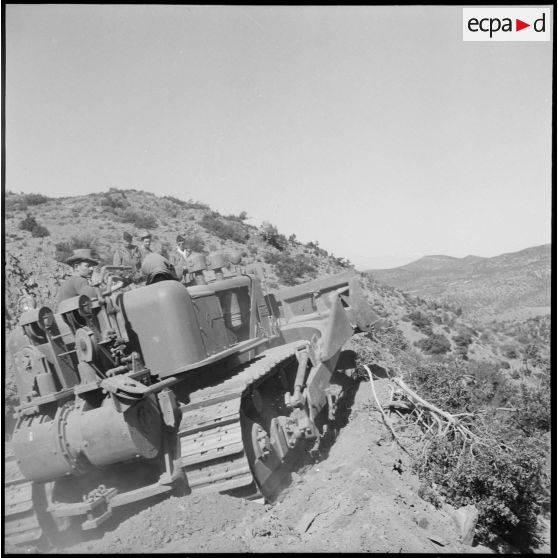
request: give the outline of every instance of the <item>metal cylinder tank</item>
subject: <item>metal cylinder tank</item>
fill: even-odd
[[[146,366],[154,373],[162,377],[173,373],[188,365],[201,361],[207,356],[195,310],[189,293],[186,287],[177,281],[164,281],[124,293],[122,307],[128,335],[133,343],[137,344]]]

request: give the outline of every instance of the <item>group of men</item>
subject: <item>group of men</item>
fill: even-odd
[[[176,237],[176,248],[168,259],[151,249],[152,236],[148,231],[140,237],[141,244],[139,247],[133,243],[133,237],[129,232],[124,232],[122,246],[118,247],[113,256],[113,266],[126,266],[132,268],[132,279],[136,282],[144,279],[147,285],[163,280],[173,279],[186,283],[188,279],[187,259],[190,254],[185,246],[186,240],[181,234]],[[72,267],[73,273],[62,285],[58,297],[58,303],[66,299],[83,294],[91,297],[96,296],[96,292],[91,283],[91,278],[95,267],[99,265],[98,261],[94,259],[91,249],[82,248],[73,250],[73,254],[64,262]]]

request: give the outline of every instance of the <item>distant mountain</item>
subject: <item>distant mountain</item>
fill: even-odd
[[[465,313],[479,317],[518,317],[549,312],[550,302],[551,258],[550,243],[490,258],[471,255],[461,258],[439,255],[429,255],[403,266],[391,269],[367,270],[366,273],[382,283],[401,289],[413,295],[459,304]]]

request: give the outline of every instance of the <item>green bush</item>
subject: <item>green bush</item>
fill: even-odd
[[[103,258],[99,253],[97,242],[97,238],[94,234],[88,233],[83,233],[85,234],[72,236],[68,241],[63,241],[55,244],[55,259],[60,262],[64,263],[73,253],[73,249],[79,249],[86,248],[91,249],[94,256],[99,259],[101,265],[111,263],[107,258]]]
[[[467,426],[474,436],[467,441],[455,433],[443,437],[433,436],[423,450],[422,458],[414,463],[422,482],[420,494],[434,504],[440,504],[440,497],[456,508],[473,503],[479,511],[476,540],[487,545],[498,536],[508,539],[515,533],[523,534],[528,545],[537,546],[537,519],[547,486],[543,470],[546,448],[545,438],[550,428],[550,368],[538,387],[516,386],[493,364],[450,359],[446,357],[434,363],[422,363],[412,369],[408,377],[408,383],[437,407],[452,414],[469,413],[466,417]]]
[[[199,224],[209,232],[222,239],[227,240],[229,239],[239,243],[244,243],[249,238],[249,234],[244,231],[243,226],[239,223],[227,223],[222,220],[216,212],[205,213]]]
[[[414,310],[407,315],[415,327],[420,331],[427,334],[432,331],[432,323],[429,317],[424,313],[419,310]]]
[[[32,193],[24,196],[24,203],[30,206],[38,205],[43,204],[49,201],[51,199],[39,193]]]
[[[186,235],[185,240],[185,248],[192,252],[204,252],[205,244],[202,238],[196,234],[191,235]]]
[[[19,227],[21,230],[25,230],[31,233],[32,237],[42,237],[49,236],[50,232],[44,226],[40,225],[32,215],[27,214],[26,218],[20,222]]]
[[[468,347],[473,341],[471,334],[467,332],[462,332],[452,337],[456,345],[456,351],[457,355],[464,359],[468,359]]]
[[[242,222],[248,219],[248,215],[246,211],[241,211],[238,216],[233,214],[230,214],[224,217],[226,219],[232,221]]]
[[[515,359],[519,358],[519,352],[518,348],[513,346],[508,345],[501,348],[501,353],[502,351],[503,356],[509,359]]]
[[[99,201],[99,204],[113,213],[117,213],[117,210],[122,210],[127,208],[130,206],[130,202],[126,198],[125,194],[118,192],[109,192],[102,195]]]
[[[451,345],[449,341],[445,335],[432,333],[427,337],[416,342],[415,341],[415,345],[419,347],[425,353],[434,355],[445,354],[451,350]]]
[[[280,251],[285,250],[288,246],[288,241],[286,237],[278,232],[278,230],[275,226],[268,222],[264,222],[261,227],[259,233],[261,237],[265,242],[271,246],[276,248]]]
[[[152,214],[137,212],[131,209],[126,209],[121,217],[121,221],[125,223],[130,223],[139,229],[155,229],[158,225],[156,218]]]
[[[209,206],[200,202],[189,199],[188,202],[173,196],[167,195],[162,198],[168,200],[173,203],[178,205],[183,208],[188,209],[209,209]]]
[[[522,444],[514,447],[514,451],[509,451],[493,440],[475,450],[463,452],[463,443],[459,440],[449,440],[445,438],[434,439],[428,448],[428,455],[420,472],[424,485],[437,485],[441,495],[455,507],[474,504],[480,512],[476,532],[476,539],[482,543],[489,543],[499,536],[508,538],[519,529],[530,537],[533,545],[537,527],[537,516],[541,509],[539,502],[543,487],[541,482],[542,476],[544,455],[541,447],[537,441],[524,439]]]
[[[306,275],[311,278],[315,277],[317,273],[317,268],[315,263],[312,259],[300,254],[298,254],[294,257],[286,253],[281,253],[275,262],[275,271],[280,281],[289,286],[297,284],[299,279]]]
[[[320,242],[316,241],[314,242],[307,242],[306,246],[311,249],[314,255],[327,257],[329,253],[325,250],[319,247],[319,243]]]

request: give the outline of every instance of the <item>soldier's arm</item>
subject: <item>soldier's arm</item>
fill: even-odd
[[[117,250],[114,254],[113,259],[113,264],[114,266],[118,266],[122,265],[121,262],[121,257],[119,252]]]

